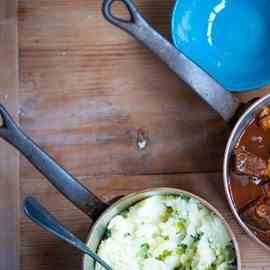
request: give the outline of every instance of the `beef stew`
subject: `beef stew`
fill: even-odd
[[[265,243],[270,245],[270,107],[265,107],[255,118],[243,133],[234,149],[230,164],[230,189],[235,206],[241,218],[258,237]]]

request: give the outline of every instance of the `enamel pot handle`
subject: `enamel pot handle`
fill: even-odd
[[[17,126],[15,122],[3,106],[0,105],[0,116],[1,121],[0,128],[0,137],[12,145],[23,154],[38,171],[50,181],[56,188],[60,192],[78,208],[91,218],[96,219],[99,215],[107,206],[107,205],[97,197],[70,174],[64,170],[61,166],[56,163],[56,161],[45,152],[36,144]]]
[[[226,90],[204,71],[186,57],[180,52],[169,42],[147,23],[138,10],[132,0],[103,0],[103,5],[102,9],[104,17],[112,24],[124,30],[141,42],[159,57],[164,62],[184,81],[215,110],[221,115],[224,120],[228,121],[232,119],[238,109],[240,104],[239,100]],[[122,19],[113,14],[112,7],[115,2],[122,2],[127,9],[130,15],[130,19],[128,20]]]

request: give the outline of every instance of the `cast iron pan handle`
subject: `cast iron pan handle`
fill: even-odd
[[[161,60],[167,64],[170,68],[173,71],[195,91],[200,96],[212,107],[227,121],[231,120],[238,109],[240,104],[239,100],[227,91],[205,72],[186,57],[180,52],[162,36],[148,24],[144,18],[143,18],[132,0],[103,0],[103,5],[102,9],[104,17],[111,23],[127,32],[143,43],[147,47],[157,55],[159,56]],[[130,20],[124,20],[112,14],[112,6],[116,1],[123,3],[129,11],[131,18]]]
[[[17,126],[15,122],[3,106],[0,103],[0,137],[1,137],[16,148],[39,170],[41,174],[45,176],[56,188],[59,191],[76,206],[86,214],[93,219],[97,218],[102,211],[108,206],[80,183],[73,176],[67,172],[52,158],[37,145]]]
[[[134,4],[131,2],[127,0],[111,0],[107,1],[104,1],[103,9],[103,13],[106,19],[116,26],[117,26],[124,30],[128,32],[131,32],[135,30],[136,24],[139,24],[142,19],[139,12]],[[130,15],[130,20],[126,20],[121,18],[119,18],[112,13],[112,5],[117,1],[123,3],[126,7]]]

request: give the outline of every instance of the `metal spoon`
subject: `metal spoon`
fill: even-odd
[[[24,211],[27,216],[35,223],[44,229],[60,238],[68,243],[73,246],[77,248],[84,253],[88,255],[92,258],[107,270],[111,270],[113,269],[96,254],[92,251],[80,240],[75,236],[56,220],[56,218],[49,213],[37,200],[31,197],[27,197],[24,202]]]

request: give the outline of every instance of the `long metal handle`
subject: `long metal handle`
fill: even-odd
[[[87,254],[101,265],[108,270],[113,270],[108,264],[92,251],[80,240],[75,236],[61,224],[57,221],[55,217],[51,214],[35,199],[31,197],[25,198],[24,207],[24,211],[27,216],[35,223],[44,229],[53,234],[75,247],[82,251],[83,253]]]
[[[1,137],[20,151],[60,192],[76,206],[86,214],[93,219],[97,218],[102,211],[108,206],[97,197],[70,174],[63,169],[57,162],[32,141],[16,124],[4,107],[0,104],[0,113],[2,125],[0,127],[0,137]]]
[[[233,118],[240,104],[239,100],[227,91],[205,72],[186,57],[180,52],[162,36],[147,23],[138,10],[132,0],[103,0],[103,7],[102,9],[104,17],[111,23],[127,32],[143,43],[147,47],[157,55],[164,62],[184,81],[200,96],[211,106],[227,121]],[[124,20],[112,14],[112,6],[114,2],[122,2],[128,10],[130,14],[130,20]]]

